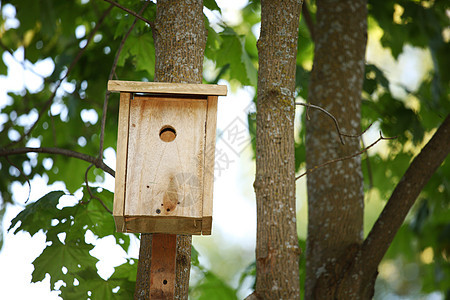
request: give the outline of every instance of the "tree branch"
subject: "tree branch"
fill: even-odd
[[[110,0],[103,0],[119,8],[128,13],[141,20],[145,22],[149,25],[152,30],[154,30],[154,22],[151,21],[145,18],[131,10],[126,8],[114,1]],[[146,1],[149,2],[151,1]]]
[[[79,159],[94,164],[97,168],[101,169],[107,173],[114,177],[116,172],[107,165],[99,158],[96,158],[87,154],[81,153],[67,149],[57,148],[44,147],[38,148],[26,147],[24,148],[2,149],[0,151],[0,157],[5,156],[22,154],[29,153],[42,153],[55,154],[62,155]]]
[[[439,166],[440,166],[450,152],[450,115],[448,115],[431,139],[414,159],[408,168],[404,175],[395,188],[390,198],[362,246],[360,260],[360,268],[363,268],[363,275],[369,279],[376,271],[378,266],[404,220],[407,214],[419,195],[421,191]]]
[[[61,85],[64,79],[66,79],[71,71],[87,48],[90,42],[101,25],[106,17],[110,12],[114,5],[112,5],[107,9],[106,9],[94,28],[88,37],[86,45],[81,49],[80,49],[75,58],[70,65],[67,70],[64,76],[60,78],[57,82],[53,92],[49,99],[47,100],[39,112],[37,120],[32,124],[30,128],[21,135],[19,139],[10,143],[4,147],[7,148],[19,143],[25,139],[37,125],[45,111],[47,111],[51,105],[56,95],[57,91]]]
[[[394,139],[397,137],[383,137],[380,131],[380,136],[377,140],[367,147],[358,152],[351,155],[346,156],[331,160],[326,162],[307,170],[307,171],[300,175],[295,178],[295,180],[297,180],[302,177],[315,171],[318,169],[330,164],[340,161],[346,160],[357,156],[362,154],[379,142],[381,140],[385,140]]]
[[[90,169],[94,166],[94,164],[90,164],[88,168],[86,169],[85,174],[85,182],[87,190],[91,198],[91,199],[95,199],[103,206],[106,211],[112,215],[112,212],[100,198],[94,195],[93,194],[90,188],[88,178],[88,173]]]

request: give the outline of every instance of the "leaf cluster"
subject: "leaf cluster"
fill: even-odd
[[[80,299],[89,297],[99,299],[116,299],[131,298],[134,291],[136,267],[137,263],[132,259],[127,259],[126,263],[117,268],[112,276],[106,280],[99,276],[95,267],[98,260],[89,253],[95,246],[86,242],[85,236],[88,231],[92,232],[97,238],[103,238],[114,232],[114,221],[112,217],[97,200],[91,200],[83,199],[73,206],[59,208],[60,200],[66,194],[62,191],[54,191],[47,194],[35,202],[30,204],[12,220],[10,230],[15,228],[14,233],[21,231],[27,232],[32,235],[41,230],[46,236],[46,247],[40,255],[33,261],[34,269],[32,276],[32,282],[43,281],[47,273],[50,277],[51,289],[61,291],[61,296],[65,299]],[[127,252],[130,244],[130,235],[114,233],[117,243]],[[112,194],[104,189],[96,195],[105,202],[108,207],[112,207]]]

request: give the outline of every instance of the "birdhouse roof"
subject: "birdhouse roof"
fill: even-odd
[[[154,94],[180,94],[197,95],[220,96],[225,96],[227,93],[227,86],[223,85],[201,84],[172,83],[160,82],[146,82],[130,81],[108,80],[108,90],[115,92],[147,93]]]

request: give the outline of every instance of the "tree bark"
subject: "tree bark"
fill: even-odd
[[[204,25],[203,6],[203,0],[188,0],[180,1],[158,0],[154,32],[152,32],[155,44],[155,77],[153,81],[181,83],[202,83],[202,78],[204,51],[206,44],[207,33]],[[175,299],[188,299],[188,294],[191,256],[191,236],[177,235],[176,281],[175,288]],[[149,299],[149,288],[151,261],[151,253],[152,239],[151,234],[142,234],[135,298],[140,299]]]
[[[296,61],[299,17],[301,6],[301,1],[262,0],[261,5],[261,32],[258,44],[259,62],[257,104],[256,167],[256,176],[254,184],[257,204],[256,289],[249,299],[300,299],[299,274],[299,257],[300,253],[296,228],[295,183],[294,126],[295,104],[294,98]]]
[[[306,266],[305,299],[334,299],[338,279],[336,275],[347,269],[363,238],[363,213],[364,207],[363,180],[361,168],[361,159],[359,156],[318,170],[307,177],[308,204],[308,230],[306,255],[307,261]],[[317,0],[316,24],[314,29],[315,37],[315,51],[309,91],[309,102],[324,108],[336,117],[343,132],[355,135],[360,133],[360,108],[362,87],[364,75],[364,62],[367,32],[367,9],[365,0],[349,1]],[[306,122],[306,161],[308,169],[332,159],[349,155],[359,151],[359,139],[345,138],[345,145],[341,144],[333,122],[321,112],[309,110],[311,120]]]

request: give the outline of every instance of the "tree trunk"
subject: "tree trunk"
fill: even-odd
[[[360,156],[340,162],[318,170],[307,177],[308,204],[308,231],[306,257],[305,299],[333,299],[337,296],[336,291],[341,275],[349,266],[363,238],[363,214],[364,206],[363,181]],[[317,8],[315,34],[315,51],[309,91],[309,102],[324,108],[336,117],[343,132],[354,135],[360,133],[360,108],[364,69],[364,62],[367,32],[367,9],[365,0],[350,1],[317,0]],[[311,120],[307,121],[306,142],[306,160],[308,169],[332,159],[359,152],[359,138],[345,138],[345,145],[341,144],[333,123],[328,117],[321,112],[309,110]]]
[[[184,83],[202,83],[203,61],[207,35],[204,25],[203,6],[203,0],[188,0],[180,1],[158,0],[155,24],[155,32],[152,32],[155,41],[155,76],[154,81]],[[191,236],[177,235],[176,277],[175,292],[175,299],[188,299],[188,294],[191,256]],[[136,299],[149,299],[149,292],[151,260],[152,234],[141,234],[140,255],[135,295]]]
[[[263,299],[300,299],[299,274],[299,251],[296,227],[295,186],[294,125],[295,105],[294,100],[295,78],[299,16],[301,8],[301,1],[262,0],[261,5],[261,32],[258,44],[259,62],[257,104],[256,170],[256,176],[254,185],[257,204],[256,291],[249,297]]]

